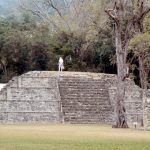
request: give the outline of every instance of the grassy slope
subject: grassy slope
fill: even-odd
[[[0,124],[0,150],[150,150],[150,132],[142,131],[136,131],[129,129],[125,130],[117,129],[112,129],[111,127],[91,125],[92,126],[84,125],[29,125],[9,125],[5,126]]]

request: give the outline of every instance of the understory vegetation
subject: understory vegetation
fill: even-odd
[[[17,15],[13,14],[5,16],[4,15],[0,17],[0,82],[8,82],[13,77],[29,71],[38,70],[42,71],[47,70],[49,71],[54,70],[58,70],[58,60],[61,55],[63,57],[65,65],[65,71],[84,71],[104,73],[117,74],[115,43],[115,39],[114,35],[115,27],[113,21],[109,18],[105,12],[105,8],[109,6],[109,1],[100,0],[79,2],[73,1],[72,6],[68,6],[67,2],[56,3],[57,9],[44,1],[43,2],[37,1],[33,6],[31,1],[29,6],[23,1],[18,7]],[[150,17],[148,13],[145,19],[144,24],[144,32],[139,35],[135,35],[130,42],[127,60],[129,68],[129,77],[135,80],[136,84],[141,86],[140,79],[140,68],[139,59],[140,57],[143,64],[144,73],[146,73],[146,79],[149,83],[150,69],[150,57],[149,55],[150,51],[149,47],[150,43]],[[142,44],[140,43],[141,39],[145,39]]]
[[[51,35],[50,29],[46,23],[42,23],[38,24],[28,15],[23,17],[23,22],[16,22],[15,20],[11,20],[1,19],[0,22],[0,59],[1,57],[0,65],[1,81],[6,81],[6,82],[14,76],[22,74],[28,71],[35,70],[43,71],[46,70],[58,70],[58,61],[60,56],[62,56],[65,62],[65,71],[86,71],[95,72],[112,73],[116,73],[116,65],[113,59],[115,55],[115,49],[113,43],[113,38],[109,22],[105,28],[106,29],[100,29],[100,34],[96,35],[92,41],[86,41],[86,35],[74,32],[70,32],[62,31]]]

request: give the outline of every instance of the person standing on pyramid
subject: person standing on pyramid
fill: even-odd
[[[59,71],[63,71],[64,67],[64,62],[62,57],[60,57],[59,60],[58,65],[58,69]]]

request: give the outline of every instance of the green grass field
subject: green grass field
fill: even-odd
[[[150,132],[146,131],[136,131],[132,129],[113,129],[109,126],[89,125],[0,125],[0,150],[150,150]]]

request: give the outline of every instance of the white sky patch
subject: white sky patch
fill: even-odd
[[[7,84],[0,84],[0,91],[5,85]]]

